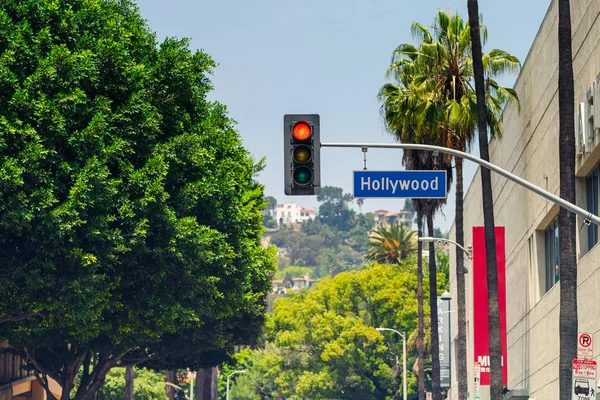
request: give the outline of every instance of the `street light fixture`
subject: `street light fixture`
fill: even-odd
[[[423,242],[445,242],[453,244],[462,250],[466,254],[467,258],[468,259],[472,259],[472,246],[470,246],[470,245],[466,248],[454,241],[449,239],[432,237],[420,237],[419,236],[418,241]],[[468,274],[468,269],[464,266],[464,272]]]
[[[472,247],[468,245],[468,249],[464,247],[456,242],[452,240],[444,238],[430,237],[421,237],[417,240],[424,242],[436,242],[434,241],[442,242],[446,242],[451,243],[463,250],[467,256],[468,260],[472,258]]]
[[[378,331],[389,331],[394,332],[399,335],[400,335],[403,341],[403,400],[407,400],[407,392],[406,361],[406,332],[400,332],[393,329],[379,327],[375,329]]]
[[[235,374],[240,373],[244,373],[247,371],[245,370],[238,370],[231,373],[227,376],[226,391],[226,400],[229,400],[229,387],[230,377]]]

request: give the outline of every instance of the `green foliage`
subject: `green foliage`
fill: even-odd
[[[263,166],[245,150],[224,105],[206,100],[212,87],[209,78],[216,64],[203,51],[191,52],[188,40],[168,38],[160,45],[131,1],[79,0],[24,0],[0,2],[0,231],[0,317],[30,311],[42,311],[47,317],[0,325],[0,337],[35,360],[41,372],[57,378],[69,394],[74,374],[82,363],[93,368],[114,366],[124,356],[144,357],[152,350],[158,363],[164,359],[183,367],[202,362],[218,363],[236,343],[251,343],[259,335],[274,262],[274,250],[261,248],[263,189],[254,178]],[[87,397],[104,378],[104,373],[84,375],[75,398]]]
[[[321,222],[329,226],[337,228],[341,230],[350,230],[355,224],[355,212],[348,207],[348,204],[353,200],[353,196],[350,194],[344,194],[342,188],[329,186],[325,186],[321,189],[321,193],[317,196],[317,200],[322,203],[319,208],[319,218]]]
[[[382,263],[395,264],[399,264],[405,259],[417,251],[417,238],[415,232],[400,224],[393,224],[388,227],[382,226],[372,232],[369,243],[369,252],[366,258],[367,260]]]
[[[440,228],[434,228],[434,237],[439,238],[446,238],[446,240],[449,236],[449,233],[447,232],[443,233]]]
[[[449,256],[446,252],[440,251],[436,251],[436,266],[439,273],[443,275],[444,279],[439,283],[444,285],[444,286],[449,284],[450,274],[450,267]]]
[[[145,368],[134,368],[134,400],[162,400],[166,398],[165,375]],[[121,400],[125,398],[125,367],[114,368],[107,374],[105,383],[98,393],[99,400]]]
[[[385,399],[398,398],[401,381],[401,366],[397,364],[397,357],[401,357],[401,341],[399,337],[375,331],[375,327],[391,327],[411,334],[417,327],[417,304],[416,297],[417,279],[414,273],[416,259],[410,256],[402,266],[374,264],[364,270],[341,273],[332,278],[325,279],[311,290],[276,301],[272,318],[268,321],[267,344],[264,349],[253,352],[250,363],[243,366],[248,372],[236,378],[236,383],[231,392],[232,399],[247,399],[276,398],[280,395],[287,399],[326,398],[367,399]],[[409,367],[409,399],[416,399],[415,380]],[[410,351],[409,366],[414,361],[414,351]]]
[[[367,251],[368,231],[374,224],[374,214],[355,216],[354,212],[348,208],[348,203],[353,200],[350,194],[344,194],[342,188],[330,187],[324,187],[318,199],[323,203],[320,209],[320,218],[307,220],[300,225],[299,231],[283,227],[276,233],[270,236],[271,243],[286,250],[286,256],[281,256],[279,262],[280,270],[290,265],[303,266],[315,266],[311,275],[317,278],[328,275],[332,276],[341,272],[356,269],[362,264]],[[281,274],[277,276],[286,277]]]
[[[282,279],[288,273],[292,278],[303,277],[307,274],[313,275],[313,268],[309,267],[293,266],[289,266],[279,271],[275,274],[274,279]]]
[[[269,214],[265,214],[263,218],[263,226],[266,228],[272,229],[277,227],[277,223],[274,218],[270,215]]]

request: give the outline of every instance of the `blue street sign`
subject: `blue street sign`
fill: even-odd
[[[354,198],[388,198],[392,197],[403,198],[418,198],[425,199],[446,198],[446,170],[415,171],[417,170],[405,171],[363,171],[353,171],[354,185]]]

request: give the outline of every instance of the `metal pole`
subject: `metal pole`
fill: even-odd
[[[600,226],[600,218],[597,216],[549,192],[542,189],[519,177],[493,164],[468,153],[444,147],[423,144],[387,143],[367,143],[363,144],[357,143],[339,143],[328,142],[321,143],[321,147],[359,148],[392,148],[435,151],[450,154],[472,161],[486,168],[499,174],[512,181],[565,208],[570,211],[580,215],[585,218],[586,223],[594,223]]]
[[[226,400],[229,400],[229,387],[230,377],[235,374],[238,373],[244,373],[247,371],[245,370],[238,370],[231,373],[227,376],[226,387]]]
[[[406,362],[407,364],[406,343],[406,332],[403,332],[402,336],[403,342],[403,400],[407,400],[407,369]]]
[[[194,397],[194,371],[190,371],[191,375],[190,392],[190,400],[195,400]]]
[[[386,328],[378,327],[379,328],[374,328],[378,331],[389,331],[394,332],[399,335],[400,335],[403,340],[403,400],[407,400],[407,391],[406,368],[406,332],[400,332],[396,330],[390,328]]]
[[[226,391],[226,400],[229,400],[229,386],[230,376],[233,374],[231,374],[227,376]]]
[[[434,241],[447,242],[453,244],[459,248],[463,250],[463,251],[467,256],[468,259],[471,259],[471,255],[469,251],[465,248],[456,242],[452,240],[444,238],[428,237],[421,237],[417,240],[424,242],[430,242]]]

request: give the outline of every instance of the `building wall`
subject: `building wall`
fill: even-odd
[[[558,399],[559,315],[559,283],[546,292],[544,230],[558,213],[558,208],[541,197],[497,175],[492,173],[495,222],[506,227],[507,328],[508,344],[508,389],[527,389],[531,398],[549,400]],[[559,191],[558,49],[557,36],[558,17],[557,2],[553,0],[549,8],[515,86],[521,102],[520,114],[515,106],[507,107],[504,118],[503,139],[490,142],[491,162],[557,195]],[[576,103],[580,103],[600,71],[600,0],[579,0],[571,2],[572,14],[575,96]],[[579,330],[591,332],[600,340],[600,308],[600,250],[597,246],[587,252],[587,228],[579,229],[584,221],[578,218],[578,282]],[[464,220],[466,245],[472,244],[472,226],[483,226],[480,174],[478,170],[466,195]],[[585,177],[600,158],[600,147],[578,157],[577,204],[587,209],[586,199]],[[469,377],[473,377],[472,277],[469,273],[466,277],[467,286],[468,350]],[[453,296],[452,307],[456,309],[456,293],[455,278],[451,282]],[[456,398],[456,374],[453,372],[451,398]],[[456,319],[453,319],[453,345],[456,338]],[[482,386],[481,400],[490,398]],[[451,249],[452,271],[454,275],[454,249]],[[600,346],[595,346],[594,357],[598,359]],[[473,398],[473,382],[469,378],[469,389]],[[599,143],[597,131],[592,143]]]

